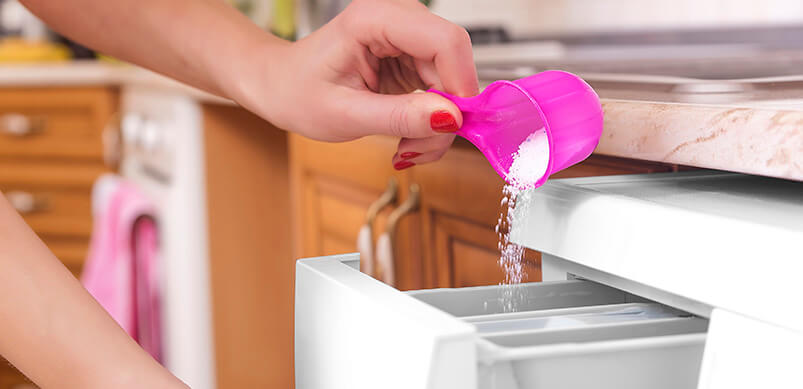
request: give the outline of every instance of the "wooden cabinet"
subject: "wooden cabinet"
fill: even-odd
[[[79,275],[87,252],[91,229],[91,190],[94,180],[106,170],[102,158],[102,129],[112,118],[117,106],[117,93],[115,89],[104,87],[84,87],[80,88],[9,88],[0,90],[0,189],[29,225],[54,253],[75,275]],[[19,389],[35,387],[25,377],[2,360],[0,370],[0,389]]]
[[[405,217],[394,242],[395,254],[396,286],[402,289],[475,286],[500,283],[505,276],[499,265],[498,237],[495,227],[500,214],[503,183],[480,153],[465,141],[459,140],[440,162],[415,167],[399,172],[393,172],[390,163],[397,140],[384,137],[372,137],[341,144],[325,144],[290,135],[291,178],[293,182],[295,222],[295,252],[297,257],[328,255],[356,251],[357,234],[370,204],[380,196],[391,177],[399,182],[399,202],[406,201],[408,188],[414,184],[420,186],[420,201],[415,213]],[[582,163],[556,174],[556,178],[672,171],[673,166],[594,155]],[[523,265],[526,281],[540,281],[540,254],[526,249]],[[381,233],[384,223],[380,220],[374,224],[374,239]]]
[[[219,389],[242,388],[293,388],[293,289],[294,261],[291,254],[289,181],[287,150],[287,134],[240,108],[206,103],[203,108],[210,269],[217,385]]]

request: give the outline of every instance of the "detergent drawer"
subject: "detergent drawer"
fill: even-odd
[[[498,285],[478,287],[401,292],[360,272],[358,254],[299,260],[297,267],[296,296],[296,385],[297,389],[350,388],[504,389],[597,388],[696,388],[708,323],[707,319],[588,280],[567,280],[522,284],[514,287]],[[516,312],[510,312],[511,294],[516,302]]]

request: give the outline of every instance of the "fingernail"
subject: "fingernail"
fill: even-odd
[[[430,118],[430,122],[432,130],[438,132],[453,132],[458,130],[457,122],[450,112],[443,110],[441,111],[437,111],[433,113]]]
[[[417,157],[421,155],[421,153],[417,152],[407,152],[400,154],[400,156],[403,159],[411,159]]]
[[[402,170],[411,167],[415,165],[415,163],[408,161],[404,160],[406,161],[401,161],[396,163],[393,167],[397,170]]]

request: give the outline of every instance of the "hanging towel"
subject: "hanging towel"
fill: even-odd
[[[161,301],[158,251],[158,233],[155,218],[155,208],[151,201],[131,183],[113,175],[103,175],[95,184],[93,191],[93,217],[94,223],[88,258],[82,274],[82,284],[110,314],[126,332],[157,360],[161,362],[161,324],[160,305]]]

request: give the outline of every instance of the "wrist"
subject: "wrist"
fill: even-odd
[[[282,111],[279,102],[283,100],[281,91],[286,89],[284,84],[290,82],[290,78],[286,72],[294,71],[287,66],[292,52],[293,43],[286,41],[266,33],[248,45],[244,52],[237,56],[240,64],[224,72],[225,82],[221,83],[221,88],[228,97],[240,105],[276,125],[278,118],[276,113]],[[266,96],[270,96],[272,101],[266,101]]]

